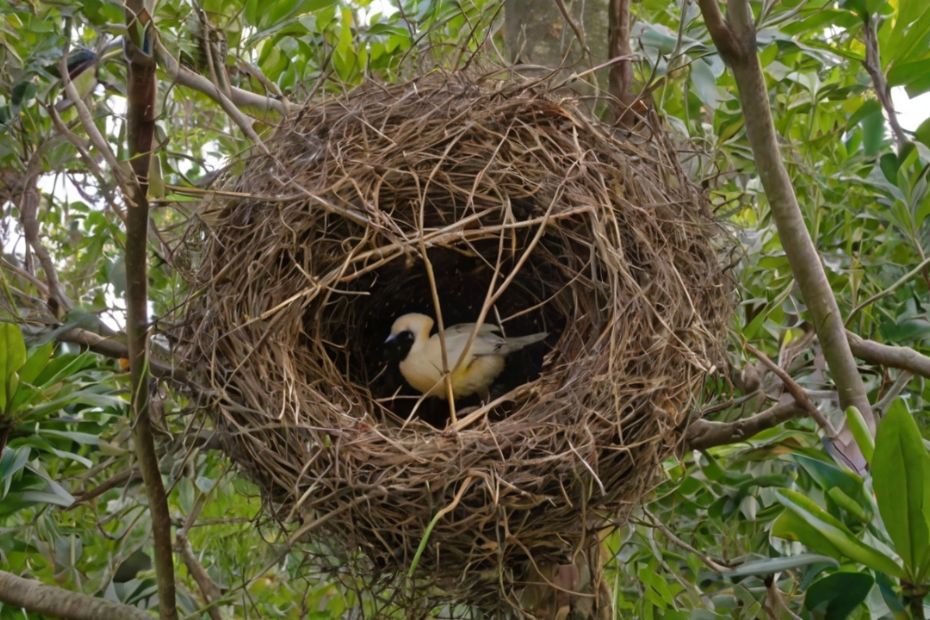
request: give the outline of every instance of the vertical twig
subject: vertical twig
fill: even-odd
[[[890,94],[890,90],[885,79],[881,66],[879,44],[877,36],[878,22],[874,15],[866,14],[864,18],[864,31],[866,54],[864,65],[866,70],[870,76],[877,96],[886,113],[898,149],[908,142],[907,138],[898,120]]]
[[[33,154],[27,166],[19,191],[11,198],[19,211],[26,240],[38,259],[45,275],[48,290],[47,303],[52,313],[59,317],[68,312],[72,309],[72,303],[60,283],[53,260],[41,240],[38,212],[41,200],[41,195],[38,188],[38,179],[41,168],[42,148],[37,152]]]
[[[130,163],[136,182],[131,185],[131,194],[127,196],[127,227],[125,257],[127,277],[127,323],[131,384],[131,401],[134,418],[134,444],[148,498],[151,517],[160,617],[165,620],[175,620],[177,616],[170,515],[165,491],[155,451],[150,414],[148,357],[147,269],[148,205],[147,197],[148,175],[155,124],[156,86],[154,46],[155,32],[144,0],[127,0],[125,7],[127,30],[125,37],[125,51],[128,63],[127,114],[127,138]]]
[[[716,0],[697,0],[716,47],[734,75],[745,120],[748,138],[759,175],[766,193],[781,242],[811,317],[838,392],[842,407],[856,406],[860,411],[874,433],[875,421],[866,390],[847,340],[841,315],[818,253],[805,224],[793,186],[782,161],[768,98],[768,93],[756,51],[756,39],[752,13],[747,0],[728,0],[726,19],[721,13]],[[865,470],[865,461],[845,423],[836,443],[837,449],[856,470]]]
[[[609,92],[617,101],[613,116],[620,124],[628,126],[635,122],[635,115],[631,113],[631,108],[634,103],[632,53],[630,41],[631,18],[630,5],[631,0],[609,0],[608,9],[608,58],[613,59],[622,59],[611,65],[609,72]]]

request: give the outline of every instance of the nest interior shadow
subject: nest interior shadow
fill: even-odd
[[[186,307],[184,361],[216,395],[209,408],[227,452],[260,486],[278,516],[301,524],[300,534],[321,543],[346,566],[355,566],[370,588],[422,598],[450,598],[488,608],[517,607],[532,564],[564,562],[607,522],[627,513],[648,489],[661,462],[677,445],[697,393],[718,357],[731,306],[731,284],[720,262],[721,236],[700,192],[685,176],[667,139],[653,128],[620,134],[590,118],[575,102],[532,85],[437,74],[390,88],[373,83],[306,108],[284,122],[273,138],[230,173],[191,236],[200,260],[192,277],[195,292]],[[548,339],[513,355],[492,389],[490,404],[474,399],[456,403],[456,420],[441,399],[420,399],[383,355],[382,344],[396,316],[413,311],[437,316],[436,299],[445,325],[475,321],[481,313],[510,337],[545,331]],[[400,587],[408,570],[421,588]]]

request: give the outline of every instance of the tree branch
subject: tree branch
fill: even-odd
[[[873,86],[879,101],[885,110],[896,144],[899,148],[908,142],[907,138],[898,121],[887,83],[881,68],[879,45],[877,34],[878,22],[874,15],[866,14],[864,21],[864,29],[866,54],[864,65],[872,80]]]
[[[930,379],[930,357],[923,355],[912,348],[888,345],[871,340],[866,340],[851,332],[846,332],[853,355],[867,362],[883,366],[904,370]]]
[[[74,328],[57,336],[57,341],[82,345],[95,352],[108,357],[130,359],[129,347],[117,336],[106,337],[91,331],[80,328]],[[188,379],[183,369],[176,368],[166,362],[149,357],[148,361],[150,369],[154,375],[160,378],[169,378],[184,382]]]
[[[790,179],[781,158],[768,98],[768,93],[755,48],[756,41],[751,11],[747,0],[728,0],[728,20],[722,20],[716,0],[698,0],[713,40],[732,71],[737,85],[750,145],[781,241],[809,312],[838,392],[841,407],[856,406],[874,433],[875,420],[865,387],[850,349],[840,312],[819,256],[807,229]],[[845,424],[836,443],[837,448],[856,469],[864,470],[866,463]]]
[[[617,101],[614,117],[621,125],[630,126],[635,122],[635,115],[629,112],[634,102],[633,83],[632,51],[630,42],[631,12],[630,8],[631,0],[609,0],[608,9],[608,59],[622,59],[610,66],[608,77],[609,91]]]
[[[257,143],[261,142],[254,133],[251,120],[236,106],[249,106],[276,112],[282,115],[288,115],[289,107],[285,102],[237,88],[231,87],[229,98],[210,80],[181,66],[160,41],[155,41],[155,49],[158,61],[165,69],[173,80],[182,85],[198,91],[215,100],[242,130],[249,137]]]
[[[708,29],[715,44],[725,61],[730,62],[729,58],[735,58],[739,56],[739,45],[724,18],[720,10],[716,0],[698,0],[698,3]]]
[[[921,261],[916,267],[909,271],[887,288],[872,295],[862,302],[856,305],[850,312],[846,320],[846,324],[849,325],[853,317],[864,308],[876,301],[889,295],[908,282],[911,278],[922,273],[930,264],[930,256]]]
[[[14,608],[22,608],[28,611],[67,620],[151,620],[151,616],[136,607],[93,597],[29,579],[25,579],[0,569],[0,601]]]
[[[147,198],[148,176],[155,125],[156,95],[156,64],[152,48],[155,37],[154,28],[144,0],[127,0],[124,8],[127,27],[124,43],[128,63],[127,88],[127,140],[131,167],[136,179],[131,186],[132,194],[125,197],[128,205],[125,257],[127,288],[126,294],[128,346],[130,366],[134,445],[148,498],[152,524],[153,547],[159,598],[159,613],[163,620],[177,620],[176,593],[170,515],[153,439],[149,397],[147,251],[149,208]]]
[[[697,420],[690,425],[686,434],[684,444],[689,449],[703,450],[715,446],[739,442],[776,425],[807,413],[805,409],[794,402],[790,402],[776,405],[752,416],[731,422],[720,422],[705,420]]]
[[[60,316],[72,310],[72,303],[62,287],[53,260],[41,240],[38,213],[41,197],[37,184],[40,170],[41,155],[35,152],[27,168],[21,191],[18,196],[14,196],[14,201],[20,213],[24,233],[27,241],[38,258],[46,278],[48,295],[47,303],[53,314]]]
[[[805,391],[787,372],[772,361],[767,355],[747,342],[744,348],[759,359],[761,363],[777,376],[782,382],[785,388],[793,398],[796,405],[806,411],[827,434],[831,439],[835,439],[837,433],[830,423],[812,402]]]
[[[585,39],[584,33],[579,25],[574,20],[569,10],[566,6],[563,0],[555,0],[558,9],[565,22],[569,25],[578,41],[583,53],[591,59],[591,51]]]

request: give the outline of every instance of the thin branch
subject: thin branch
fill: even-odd
[[[659,530],[674,544],[682,548],[691,553],[701,560],[708,568],[718,573],[725,573],[731,570],[731,567],[718,562],[706,554],[685,541],[673,532],[667,527],[647,509],[643,507],[643,512],[647,518],[646,525]]]
[[[877,32],[879,23],[874,14],[866,14],[864,21],[864,28],[866,55],[864,65],[872,80],[873,86],[879,101],[884,109],[898,148],[907,143],[908,139],[898,121],[897,116],[886,80],[881,67],[880,53]]]
[[[158,62],[175,82],[181,85],[198,91],[215,100],[247,134],[254,133],[251,120],[242,113],[237,106],[250,107],[257,107],[265,110],[277,112],[283,116],[288,114],[289,106],[283,101],[234,87],[228,97],[210,80],[182,66],[178,62],[160,41],[156,41],[155,48]]]
[[[223,592],[211,578],[203,566],[193,554],[189,541],[184,533],[178,532],[176,539],[176,547],[189,573],[196,583],[205,603],[204,607],[211,620],[222,620],[222,614],[214,603],[223,596]]]
[[[39,164],[41,157],[37,152],[28,165],[22,189],[18,196],[14,198],[14,202],[19,210],[24,233],[27,241],[39,260],[47,282],[48,298],[47,303],[55,316],[62,316],[72,309],[72,303],[60,284],[56,268],[51,256],[41,240],[38,213],[41,200],[41,195],[38,188]]]
[[[118,160],[104,137],[99,131],[92,115],[74,85],[70,79],[66,64],[67,50],[59,64],[59,71],[62,77],[62,82],[66,93],[72,102],[83,127],[91,143],[100,154],[111,169],[117,183],[124,195],[128,195],[134,188],[136,181],[126,168],[124,163]]]
[[[216,602],[224,595],[222,589],[214,582],[193,552],[187,534],[198,518],[207,499],[207,493],[199,495],[181,527],[177,532],[175,545],[191,576],[197,584],[205,603],[204,608],[212,620],[221,620],[222,616]]]
[[[731,422],[720,422],[705,420],[697,420],[690,425],[686,434],[684,445],[689,449],[704,450],[714,446],[723,445],[734,443],[747,439],[760,432],[786,421],[807,413],[804,408],[793,402],[776,405],[752,416]]]
[[[906,388],[913,376],[913,374],[907,371],[902,371],[888,390],[884,393],[879,401],[877,401],[874,408],[881,416],[885,413],[890,405],[895,401]]]
[[[133,468],[129,470],[125,470],[114,475],[94,488],[76,495],[75,500],[66,510],[70,510],[99,496],[114,488],[127,483],[141,479],[141,474],[137,468]]]
[[[0,570],[0,601],[14,609],[21,608],[34,613],[69,620],[151,620],[151,616],[136,607],[121,603],[113,602],[60,588],[29,579],[25,579],[8,572]]]
[[[617,108],[614,112],[614,117],[620,124],[628,126],[634,124],[636,115],[629,113],[634,102],[632,52],[630,40],[631,20],[630,0],[609,0],[608,9],[608,58],[623,58],[611,66],[608,74],[609,92],[617,101]]]
[[[846,333],[853,353],[856,357],[873,364],[904,370],[930,379],[930,357],[924,355],[909,347],[887,345],[871,340],[866,340],[851,332]]]
[[[90,171],[97,179],[108,198],[106,203],[125,225],[126,215],[112,199],[112,193],[106,186],[106,175],[95,158],[90,153],[91,145],[75,133],[64,123],[55,107],[50,105],[45,107],[58,132],[66,140],[74,146]]]
[[[127,85],[127,141],[134,182],[131,186],[132,192],[124,197],[128,206],[127,215],[125,252],[127,325],[134,446],[149,501],[156,575],[159,597],[159,613],[162,620],[177,620],[177,611],[170,512],[154,446],[149,383],[148,336],[148,294],[147,249],[149,210],[147,198],[149,169],[155,128],[156,106],[156,63],[152,50],[155,34],[151,16],[145,5],[146,0],[128,0],[124,7],[127,30],[123,43],[128,64]]]
[[[866,389],[847,341],[842,317],[819,255],[807,228],[790,178],[783,163],[769,103],[769,94],[756,51],[756,37],[748,0],[728,0],[728,20],[723,20],[716,0],[698,0],[701,10],[713,40],[733,74],[737,86],[748,137],[759,176],[765,191],[781,242],[818,336],[843,408],[854,406],[861,412],[873,433],[876,425]],[[864,471],[867,465],[850,431],[845,425],[835,443],[837,449],[856,470]]]
[[[784,370],[776,364],[764,353],[749,343],[745,343],[744,347],[781,380],[787,391],[794,399],[795,403],[806,411],[828,435],[832,440],[837,436],[836,430],[813,403],[803,388]]]
[[[864,308],[878,300],[883,298],[889,295],[905,284],[914,277],[921,274],[930,264],[930,257],[927,257],[919,263],[916,267],[909,271],[887,288],[874,294],[853,308],[846,319],[846,325],[848,326],[853,317],[857,314]]]
[[[572,30],[580,45],[584,53],[590,58],[592,57],[591,51],[586,41],[583,31],[575,21],[563,0],[554,0],[563,18]]]

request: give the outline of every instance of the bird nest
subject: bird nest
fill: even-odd
[[[698,189],[687,179],[664,135],[655,130],[619,132],[591,118],[576,101],[532,85],[435,74],[400,86],[369,84],[301,110],[229,174],[197,226],[195,294],[187,306],[185,361],[213,395],[210,407],[226,452],[256,481],[278,517],[300,524],[299,535],[312,547],[359,569],[365,585],[379,591],[493,607],[518,606],[521,588],[544,564],[563,563],[639,502],[663,460],[676,448],[706,376],[717,357],[730,309],[730,284],[719,261],[719,232]],[[381,354],[394,318],[414,310],[437,318],[445,326],[474,321],[497,324],[508,337],[548,331],[547,340],[512,355],[487,396],[450,401],[419,396]]]

